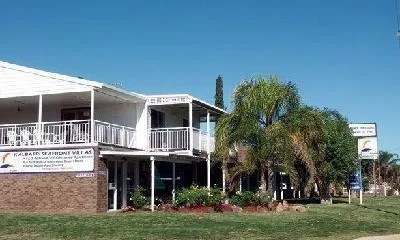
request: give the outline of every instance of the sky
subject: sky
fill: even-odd
[[[0,3],[0,60],[17,64],[108,83],[120,83],[125,89],[146,94],[187,93],[213,103],[215,91],[215,79],[219,73],[224,78],[224,97],[229,110],[233,91],[238,84],[254,76],[275,74],[284,81],[291,81],[296,84],[305,104],[321,108],[327,107],[340,111],[352,122],[374,122],[378,123],[379,149],[400,153],[400,48],[397,36],[395,1],[357,0],[322,1],[318,0],[290,1],[265,0],[255,1],[219,1],[213,0],[191,1],[178,0],[160,1],[135,1],[99,0],[93,1],[5,0]]]

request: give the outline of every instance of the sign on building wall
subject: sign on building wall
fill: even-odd
[[[353,133],[353,136],[358,137],[370,137],[377,136],[376,125],[375,123],[358,123],[356,124],[349,124],[349,126],[351,129]]]
[[[18,173],[31,172],[57,172],[94,171],[94,153],[93,149],[71,149],[69,150],[41,150],[17,152],[0,152],[0,173]]]
[[[378,146],[377,137],[365,137],[367,138],[362,138],[358,139],[358,154],[360,159],[378,159]]]

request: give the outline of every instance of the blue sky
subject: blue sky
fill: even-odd
[[[319,107],[327,107],[339,110],[353,122],[378,122],[380,148],[400,153],[400,108],[400,50],[396,37],[396,18],[394,1],[356,0],[318,1],[314,0],[296,1],[151,1],[50,1],[6,0],[0,4],[0,60],[110,83],[119,82],[127,89],[141,93],[189,93],[213,103],[216,77],[219,73],[224,77],[226,103],[230,101],[232,92],[237,84],[250,76],[277,74],[282,80],[290,80],[296,83],[305,103]]]

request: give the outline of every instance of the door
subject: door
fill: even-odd
[[[108,179],[108,209],[114,211],[122,208],[127,206],[130,193],[128,190],[128,182],[130,175],[128,178],[128,163],[125,161],[121,161],[109,160],[107,161]]]
[[[152,109],[151,110],[151,128],[164,128],[165,126],[165,113]]]
[[[166,141],[166,140],[168,136],[168,132],[166,131],[159,131],[155,130],[157,131],[151,131],[150,140],[151,148],[155,148],[160,149],[168,148]],[[151,110],[151,127],[152,129],[163,128],[165,127],[165,115],[163,112],[152,109]]]

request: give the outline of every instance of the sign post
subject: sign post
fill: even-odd
[[[360,203],[362,203],[362,199],[361,201],[362,195],[362,181],[361,166],[354,174],[350,175],[349,184],[349,203],[351,203],[351,190],[360,191]],[[361,164],[361,160],[357,160],[360,162]]]
[[[376,123],[361,123],[357,124],[350,124],[349,126],[353,132],[353,136],[358,139],[358,162],[359,168],[357,172],[354,176],[356,176],[357,180],[353,180],[353,188],[352,185],[352,179],[350,179],[350,189],[358,190],[360,190],[360,205],[364,204],[363,203],[363,197],[362,174],[362,160],[371,160],[375,161],[378,157],[378,149],[377,132]],[[350,190],[349,191],[349,204],[350,202]],[[376,185],[374,190],[376,192]],[[375,171],[374,174],[374,179],[375,177]]]

